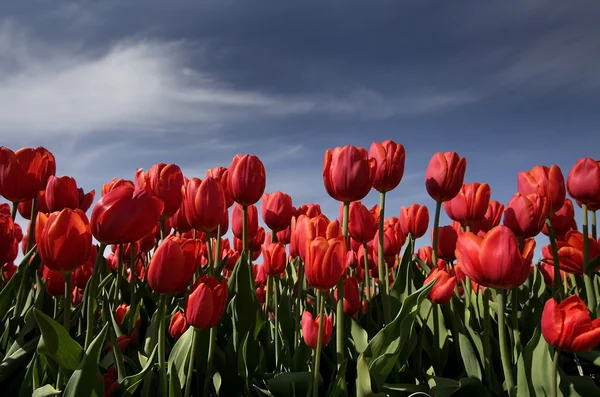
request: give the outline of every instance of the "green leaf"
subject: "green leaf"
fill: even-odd
[[[379,393],[377,394],[372,391],[371,380],[371,374],[369,370],[369,367],[362,354],[358,357],[357,368],[356,391],[356,397],[384,397],[387,395],[384,393]]]
[[[123,396],[132,396],[135,392],[142,381],[147,372],[152,368],[154,362],[154,358],[157,352],[158,344],[153,350],[149,358],[145,362],[144,366],[139,373],[129,376],[125,377],[119,385],[119,389],[122,390]],[[177,378],[173,376],[172,378]]]
[[[190,357],[190,350],[191,352],[194,336],[194,327],[190,326],[182,336],[177,340],[170,353],[168,360],[173,362],[177,371],[177,375],[180,384],[185,384],[187,375],[186,369],[187,369]],[[208,333],[204,330],[198,329],[197,332],[201,334],[200,338],[205,337],[206,342],[203,346],[201,342],[197,344],[197,355],[199,349],[208,344]],[[168,367],[169,372],[169,376],[172,376],[171,367]]]
[[[179,376],[169,376],[169,397],[182,397],[182,387],[179,381]],[[176,365],[173,361],[169,361],[168,365],[168,369],[170,373],[177,373],[177,369]]]
[[[22,369],[34,353],[40,338],[38,337],[26,343],[19,341],[15,342],[0,364],[0,382],[4,381],[18,371]],[[24,343],[21,346],[18,342]]]
[[[577,356],[582,359],[594,365],[595,366],[599,366],[600,368],[600,352],[598,351],[588,351],[590,352],[578,353],[577,352]]]
[[[312,374],[309,372],[291,372],[287,373],[281,373],[275,376],[274,378],[267,381],[267,385],[270,392],[277,396],[293,396],[291,395],[303,396],[307,395],[310,382],[312,382]]]
[[[438,377],[433,377],[432,380],[435,384],[432,388],[432,392],[435,397],[448,397],[461,390],[461,395],[482,397],[490,395],[487,389],[479,379],[469,378],[464,378],[457,380]]]
[[[73,371],[77,369],[84,353],[80,345],[70,337],[69,333],[57,322],[34,307],[33,312],[42,334],[37,349],[38,353],[43,354],[51,358],[63,369],[69,371]]]
[[[524,396],[536,396],[551,395],[552,389],[553,358],[549,350],[547,342],[541,335],[540,327],[537,327],[532,338],[523,349],[522,353],[519,357],[517,364],[517,393],[519,397]]]
[[[600,256],[597,257],[593,259],[594,260],[589,261],[585,269],[585,273],[588,274],[593,274],[598,267],[600,267]]]
[[[348,357],[342,363],[338,371],[335,379],[333,383],[331,384],[330,389],[327,394],[328,397],[336,397],[344,395],[344,391],[347,389],[346,380],[346,370],[348,363]]]
[[[367,332],[363,329],[355,318],[351,318],[351,326],[350,330],[351,336],[351,340],[354,344],[355,349],[359,354],[364,352],[368,345],[368,336]]]
[[[76,397],[89,396],[104,397],[104,386],[98,365],[109,324],[105,324],[99,334],[92,342],[86,351],[84,356],[78,368],[74,371],[66,385],[64,392],[63,397]]]
[[[562,376],[560,383],[559,388],[562,392],[564,396],[575,397],[579,397],[596,396],[600,395],[600,388],[597,386],[592,378],[588,376]]]
[[[61,391],[57,390],[53,387],[50,385],[45,385],[33,391],[32,397],[44,397],[55,396],[61,394]]]

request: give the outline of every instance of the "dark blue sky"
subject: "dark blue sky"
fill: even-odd
[[[58,175],[73,175],[84,188],[100,190],[101,184],[116,176],[132,178],[137,167],[148,168],[158,161],[179,163],[187,176],[203,176],[207,168],[228,164],[235,153],[255,153],[265,161],[269,191],[283,190],[293,196],[295,205],[318,201],[329,216],[336,216],[337,204],[325,194],[321,173],[324,150],[347,143],[368,147],[373,140],[392,139],[404,145],[407,153],[406,177],[397,190],[389,194],[389,214],[397,215],[399,207],[415,202],[431,204],[424,187],[425,169],[435,151],[456,151],[468,159],[466,182],[489,182],[493,198],[505,203],[516,190],[516,174],[539,164],[559,164],[566,175],[578,157],[598,157],[600,137],[600,23],[600,3],[591,1],[449,2],[420,1],[330,2],[234,1],[177,2],[143,1],[46,1],[0,4],[0,144],[14,148],[43,145],[56,154]],[[376,203],[376,195],[370,195],[367,204]]]

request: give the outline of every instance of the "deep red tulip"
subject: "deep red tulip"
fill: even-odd
[[[278,241],[284,243],[282,244],[286,245],[290,244],[291,238],[291,223],[287,228],[283,230],[276,233],[277,239]]]
[[[567,190],[572,197],[579,202],[587,203],[588,202],[600,202],[600,161],[597,161],[591,158],[583,158],[578,160],[569,173],[567,179]]]
[[[597,346],[600,342],[600,318],[592,321],[588,310],[582,299],[577,295],[573,295],[558,303],[551,297],[545,304],[541,320],[541,328],[542,334],[547,342],[553,346],[561,350],[574,353],[586,352]]]
[[[63,274],[59,272],[54,271],[49,268],[41,263],[42,273],[42,279],[45,283],[47,293],[52,296],[65,296],[65,278]]]
[[[575,214],[573,204],[570,199],[565,199],[563,206],[556,212],[551,216],[551,222],[553,231],[556,239],[559,240],[564,240],[567,233],[571,230],[577,230],[577,224],[575,218]],[[542,231],[543,234],[548,235],[548,230],[546,225],[544,224]]]
[[[443,206],[449,218],[460,223],[464,226],[470,225],[472,223],[483,219],[488,208],[491,194],[491,190],[488,184],[471,183],[463,185],[458,194],[452,199],[444,202]]]
[[[260,285],[265,284],[267,283],[268,275],[266,269],[263,265],[254,265],[253,268],[253,273],[255,281],[255,284]]]
[[[348,223],[348,232],[352,238],[361,243],[367,243],[373,239],[378,229],[378,226],[370,211],[361,202],[357,201],[350,204]]]
[[[263,195],[266,185],[266,177],[264,165],[256,155],[245,155],[237,154],[233,159],[229,167],[228,184],[228,189],[233,200],[243,206],[249,206],[257,203]]]
[[[266,301],[266,285],[264,284],[260,284],[262,285],[258,285],[256,289],[256,293],[258,300],[261,305],[264,305]]]
[[[547,203],[544,198],[536,194],[524,195],[516,193],[510,201],[504,211],[504,225],[511,229],[516,236],[525,238],[529,237],[533,237],[540,233],[544,225],[547,212]]]
[[[374,244],[367,244],[366,252],[367,258],[367,263],[368,269],[364,270],[369,270],[377,268],[376,257],[377,259],[377,254],[375,253]],[[365,268],[365,250],[364,245],[361,245],[356,252],[357,263],[360,268]]]
[[[384,243],[383,245],[385,258],[393,258],[399,253],[406,240],[406,236],[401,232],[400,227],[399,219],[395,217],[391,217],[384,220]],[[373,243],[374,252],[375,256],[378,256],[379,243],[378,245],[379,237],[379,231],[377,231],[372,241]]]
[[[307,251],[308,257],[305,261],[305,266],[306,278],[309,284],[318,289],[323,290],[327,290],[333,288],[346,271],[346,245],[344,237],[338,237],[334,239],[328,240],[322,237],[317,237],[309,243]]]
[[[559,265],[561,269],[568,273],[582,275],[584,271],[583,242],[583,234],[575,230],[570,230],[565,236],[565,241],[557,241],[557,245],[559,258]],[[589,260],[591,261],[600,256],[600,242],[590,237],[588,240]],[[552,265],[554,264],[551,246],[543,246],[542,252],[543,258],[543,262]]]
[[[284,273],[286,269],[287,261],[285,247],[282,243],[272,243],[267,246],[262,248],[263,265],[267,273],[272,276],[279,276]]]
[[[221,182],[223,189],[227,208],[230,208],[234,203],[234,202],[228,189],[228,180],[229,172],[227,168],[223,167],[217,167],[211,169],[207,171],[205,177],[211,177],[216,179]]]
[[[91,217],[92,232],[96,240],[104,244],[117,244],[134,242],[141,239],[153,231],[158,223],[164,207],[163,201],[146,190],[137,190],[124,184],[104,195],[94,206]]]
[[[102,186],[102,196],[106,195],[106,194],[115,189],[122,186],[127,186],[132,188],[136,187],[132,181],[119,178],[113,178],[112,180]]]
[[[176,295],[182,294],[191,282],[194,274],[198,267],[203,247],[202,241],[197,240],[180,238],[175,236],[168,236],[159,246],[152,258],[148,267],[147,278],[149,286],[156,292],[163,294]]]
[[[311,313],[305,310],[303,314],[301,322],[303,338],[307,346],[314,350],[317,348],[319,331],[319,325],[322,318],[318,315],[314,320]],[[325,319],[323,326],[321,337],[322,347],[327,346],[331,338],[333,325],[331,312]]]
[[[363,148],[357,148],[351,145],[347,145],[333,150],[329,149],[325,152],[323,171],[323,178],[326,191],[333,199],[346,203],[362,200],[370,191],[375,177],[376,167],[376,162],[374,158],[370,157],[367,151]]]
[[[461,265],[464,273],[477,283],[486,287],[507,289],[511,289],[520,286],[527,278],[530,273],[531,262],[535,246],[535,239],[526,239],[522,252],[519,249],[519,243],[514,233],[505,226],[501,225],[495,227],[482,238],[470,232],[465,232],[458,237],[456,248],[456,256]]]
[[[317,237],[326,237],[326,233],[330,223],[329,219],[325,215],[321,214],[311,218],[305,215],[301,215],[296,219],[295,217],[292,222],[292,234],[290,244],[290,255],[299,256],[304,261],[306,261],[307,253],[307,247],[306,242],[313,240]]]
[[[402,144],[398,144],[390,140],[387,140],[381,143],[377,142],[373,142],[369,151],[369,156],[376,160],[376,170],[372,185],[374,189],[380,192],[387,192],[396,188],[399,184],[404,174],[405,162],[405,150]]]
[[[438,257],[442,258],[446,260],[455,260],[455,251],[456,247],[457,239],[459,235],[455,229],[451,226],[440,226],[438,229],[438,246],[436,252]],[[433,228],[431,234],[432,242],[433,240]]]
[[[544,198],[547,202],[547,207],[548,211],[547,216],[551,216],[562,207],[566,197],[566,193],[564,177],[560,168],[556,165],[552,165],[550,168],[543,166],[535,166],[528,172],[520,172],[518,176],[518,190],[522,195],[537,194]]]
[[[15,240],[15,235],[16,225],[13,220],[11,216],[11,210],[9,205],[5,203],[0,203],[0,263],[10,262],[8,259],[11,254]]]
[[[233,233],[235,237],[241,240],[243,239],[243,208],[239,203],[233,206],[231,218],[231,228]],[[251,239],[255,237],[258,231],[258,211],[255,205],[249,205],[247,208],[247,238]]]
[[[297,212],[296,216],[305,215],[310,218],[312,218],[322,214],[322,212],[319,204],[305,204],[300,206],[297,210]]]
[[[431,159],[426,174],[426,189],[429,195],[436,201],[444,202],[453,199],[459,192],[463,184],[464,176],[466,168],[466,159],[461,157],[456,152],[445,152],[447,153],[437,152]]]
[[[121,326],[126,315],[129,309],[129,305],[125,304],[120,304],[116,309],[114,315],[116,323],[120,326]]]
[[[91,277],[95,263],[96,258],[98,249],[96,245],[91,245],[90,254],[86,262],[80,267],[75,270],[72,275],[73,285],[81,289],[85,289],[87,283]]]
[[[541,274],[544,279],[546,285],[551,287],[554,283],[554,266],[550,264],[545,263],[541,262],[537,267]],[[561,281],[565,279],[567,273],[561,269],[560,274]],[[534,266],[532,266],[532,273],[534,270]]]
[[[4,263],[4,264],[2,268],[4,279],[8,282],[16,272],[18,268],[13,262]]]
[[[12,202],[20,202],[30,200],[36,197],[39,191],[44,190],[49,177],[55,174],[56,170],[56,165],[54,156],[43,147],[31,148],[24,148],[20,149],[15,152],[5,146],[0,146],[0,195]]]
[[[225,217],[228,216],[224,192],[221,184],[218,180],[211,177],[208,177],[202,181],[197,178],[190,178],[188,185],[184,189],[184,201],[185,215],[189,224],[193,229],[202,230],[209,233],[217,229],[219,225],[225,222]]]
[[[291,219],[294,214],[294,209],[291,196],[281,192],[276,192],[271,194],[264,194],[261,203],[261,212],[263,220],[269,229],[276,231],[280,231],[285,229],[290,225]]]
[[[455,275],[451,275],[451,272],[444,267],[443,268],[437,267],[432,270],[424,282],[424,286],[433,280],[437,280],[429,293],[428,297],[432,303],[443,304],[448,303],[451,299],[455,289],[457,280]]]
[[[176,212],[166,221],[166,229],[175,229],[179,233],[185,233],[193,230],[191,225],[190,225],[186,216],[185,207],[185,200],[183,200],[183,197],[189,183],[189,179],[184,176],[184,181],[182,186],[182,200],[180,206]],[[160,239],[160,230],[158,236]]]
[[[427,207],[417,204],[413,204],[407,208],[406,206],[401,207],[399,219],[401,233],[407,236],[410,234],[413,239],[422,237],[427,231],[429,223],[429,212]]]
[[[499,225],[504,211],[504,205],[499,202],[495,200],[491,200],[484,216],[481,220],[471,223],[471,231],[476,234],[480,231],[487,232],[494,227]]]
[[[361,306],[361,301],[359,293],[359,286],[356,277],[350,277],[344,279],[344,296],[343,300],[344,314],[347,316],[353,316],[357,314]],[[338,293],[337,288],[334,292],[334,301],[337,302],[338,297]]]
[[[185,316],[183,312],[176,312],[172,317],[170,321],[169,330],[169,334],[175,339],[179,338],[186,332],[189,327],[189,325],[186,320]]]
[[[325,237],[329,240],[330,239],[338,237],[343,235],[342,231],[342,227],[338,220],[334,220],[327,225]]]
[[[164,205],[163,211],[161,215],[161,219],[165,220],[172,216],[180,207],[182,200],[182,188],[184,184],[183,174],[178,165],[159,163],[152,166],[145,174],[142,169],[138,169],[136,173],[135,184],[136,188],[142,190],[148,190],[163,201]]]
[[[88,210],[94,200],[95,192],[94,189],[85,195],[83,189],[77,187],[77,184],[74,178],[66,176],[59,177],[49,176],[45,192],[45,199],[49,212],[56,212],[66,208],[75,209],[81,209],[84,213]]]
[[[18,211],[21,216],[25,219],[30,220],[31,216],[32,206],[33,200],[26,200],[28,201],[23,201],[18,204]],[[38,212],[43,212],[41,213],[49,214],[50,212],[47,205],[46,200],[46,194],[44,189],[38,193],[37,200],[36,208]]]
[[[200,329],[209,329],[217,325],[221,318],[227,303],[228,293],[228,287],[226,279],[219,281],[214,277],[208,277],[203,275],[198,278],[186,302],[185,312],[186,320],[190,325]]]

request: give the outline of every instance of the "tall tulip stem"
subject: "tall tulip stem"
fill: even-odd
[[[498,323],[499,339],[501,354],[501,358],[507,391],[510,396],[514,396],[514,380],[512,372],[512,365],[506,332],[505,316],[506,294],[506,289],[499,289],[496,296],[497,300],[498,314]]]
[[[161,293],[159,300],[158,312],[157,321],[159,322],[158,337],[158,353],[160,380],[160,385],[161,395],[166,396],[168,395],[167,371],[165,357],[165,346],[166,332],[165,321],[166,303],[167,295]]]
[[[114,311],[119,305],[119,291],[120,279],[122,275],[123,271],[123,264],[124,260],[123,256],[124,244],[119,244],[118,264],[116,278],[115,276],[114,287],[115,287],[113,299]]]
[[[209,276],[213,276],[214,267],[215,267],[213,255],[212,250],[212,242],[209,233],[205,233],[207,237],[207,244],[206,242],[207,248],[208,263],[207,266],[207,272]]]
[[[35,243],[35,227],[37,215],[37,195],[32,201],[32,206],[29,227],[28,232],[27,247],[26,251],[29,252]],[[14,316],[19,317],[21,314],[23,301],[26,289],[25,290],[25,285],[29,276],[26,272],[21,278],[17,294]]]
[[[562,295],[560,271],[560,267],[558,249],[554,232],[551,221],[549,216],[545,221],[548,233],[548,236],[550,240],[553,258],[554,268],[553,296],[559,301],[562,300]]]
[[[203,396],[207,397],[209,394],[210,385],[213,362],[216,340],[216,333],[217,329],[216,326],[210,329],[208,350],[207,367],[204,385],[204,391]]]
[[[136,320],[133,314],[133,311],[135,307],[135,290],[137,280],[136,267],[136,254],[135,250],[134,245],[130,245],[131,256],[130,259],[130,285],[129,283],[130,291],[130,301],[129,305],[131,311],[129,319],[128,330],[130,335],[134,328]]]
[[[558,397],[558,370],[559,364],[560,352],[557,348],[555,351],[553,362],[552,383],[552,397]]]
[[[246,205],[241,208],[243,209],[242,228],[242,245],[243,251],[245,254],[248,248],[248,243],[247,238],[248,240],[247,231],[248,213],[248,209]]]
[[[432,260],[433,268],[437,267],[437,255],[438,237],[438,233],[440,216],[442,203],[441,201],[436,201],[436,206],[435,211],[434,222],[432,248]]]
[[[222,235],[221,226],[219,225],[217,229],[216,243],[216,247],[214,255],[214,266],[219,266],[222,258],[221,257],[221,239]]]
[[[274,316],[274,331],[275,353],[275,361],[276,367],[278,370],[279,362],[280,342],[279,333],[279,329],[278,306],[278,284],[277,279],[272,276],[268,276],[273,279],[273,294]]]
[[[191,390],[192,386],[192,382],[193,372],[195,364],[195,355],[200,335],[199,329],[193,327],[192,346],[190,352],[190,354],[186,379],[185,392],[185,397],[190,397]]]
[[[338,295],[338,299],[336,307],[336,342],[337,364],[338,371],[339,370],[344,360],[344,312],[343,308],[344,290],[344,281],[345,275],[342,275],[336,286]],[[342,227],[342,233],[346,239],[347,249],[350,249],[349,240],[350,238],[348,233],[349,203],[344,203],[344,209]],[[322,298],[323,302],[324,298]]]
[[[16,219],[16,216],[19,202],[13,202],[12,204],[11,217],[13,221]]]
[[[593,282],[592,276],[585,271],[588,265],[589,261],[589,234],[588,225],[587,206],[584,202],[582,205],[582,214],[583,220],[582,224],[583,242],[584,281],[585,285],[587,300],[587,304],[588,308],[592,313],[596,313],[596,299]]]
[[[491,319],[489,303],[490,297],[490,290],[486,288],[483,294],[484,320],[483,344],[484,352],[484,371],[486,376],[486,380],[489,388],[493,387],[492,386],[492,376],[491,353],[490,337],[491,333]]]
[[[363,292],[364,298],[368,301],[370,301],[370,295],[369,264],[367,252],[367,244],[363,242],[364,258],[364,287]],[[365,295],[364,289],[366,289],[366,293]]]
[[[324,303],[325,299],[321,290],[317,290],[317,297],[319,302],[319,324],[318,331],[317,346],[313,358],[313,397],[319,397],[319,381],[320,361],[320,357],[322,349],[322,337],[324,326]]]
[[[99,273],[102,262],[104,250],[106,246],[105,244],[100,244],[95,261],[92,275],[89,281],[86,308],[86,326],[85,347],[86,351],[93,339],[94,334],[93,329],[94,321],[96,314],[95,305],[97,292]]]
[[[597,239],[597,230],[596,215],[596,211],[590,211],[591,213],[591,229],[592,237],[595,239]]]
[[[63,308],[64,312],[63,313],[63,325],[68,333],[70,329],[70,322],[71,300],[71,285],[72,273],[68,273],[64,275],[65,281],[65,290]]]
[[[380,192],[379,215],[379,219],[378,230],[379,234],[378,239],[378,274],[380,283],[384,282],[385,275],[384,262],[384,224],[385,210],[385,206],[386,192]],[[366,256],[366,250],[365,253]]]
[[[519,327],[518,316],[519,311],[518,292],[518,287],[512,289],[511,294],[511,304],[512,308],[511,315],[512,328],[514,344],[514,362],[516,365],[519,352],[520,354],[521,347]]]

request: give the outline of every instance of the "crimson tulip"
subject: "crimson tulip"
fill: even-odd
[[[504,211],[504,225],[511,229],[516,236],[524,238],[533,237],[540,233],[544,225],[547,212],[547,202],[542,196],[535,194],[523,195],[517,192],[509,202]]]
[[[257,203],[263,195],[266,185],[266,177],[264,165],[257,156],[247,154],[245,155],[237,154],[233,159],[230,165],[228,178],[227,180],[229,192],[233,200],[241,205],[246,207]]]
[[[306,261],[307,253],[307,241],[313,240],[317,237],[326,237],[326,232],[330,222],[328,218],[325,215],[321,214],[311,218],[305,215],[301,215],[296,219],[295,217],[292,221],[292,232],[290,244],[290,255],[299,256],[304,261]]]
[[[263,265],[268,275],[275,276],[281,276],[285,272],[287,264],[287,260],[286,256],[285,247],[282,243],[272,243],[267,246],[262,248]]]
[[[25,201],[19,202],[18,207],[18,211],[21,216],[25,219],[30,220],[31,216],[33,200],[30,199]],[[45,190],[38,191],[37,199],[36,208],[38,212],[42,212],[48,215],[50,212],[46,203],[46,194]]]
[[[457,240],[459,235],[455,229],[451,226],[440,226],[438,229],[438,244],[436,252],[438,257],[442,258],[446,260],[455,260],[455,252]],[[433,228],[432,230],[432,241],[433,239]]]
[[[398,186],[401,181],[404,174],[405,164],[405,150],[402,144],[398,144],[390,140],[387,140],[381,143],[377,142],[373,142],[369,151],[369,156],[375,159],[376,163],[376,170],[372,185],[374,189],[380,192],[387,192],[392,190]]]
[[[112,180],[102,186],[102,196],[106,195],[106,194],[115,189],[122,186],[127,186],[133,188],[135,187],[135,185],[132,181],[119,178],[113,178]]]
[[[0,145],[0,195],[12,202],[20,202],[33,199],[37,196],[39,191],[44,190],[49,177],[55,174],[56,170],[55,156],[43,147],[31,148],[22,148],[14,152],[10,149]]]
[[[325,152],[323,171],[323,178],[326,191],[333,198],[338,201],[345,203],[362,200],[370,191],[375,177],[376,167],[376,162],[374,158],[370,157],[367,151],[363,148],[357,148],[351,145],[347,145],[333,150],[329,149]]]
[[[437,280],[427,296],[431,302],[438,304],[443,304],[448,303],[451,299],[455,289],[457,280],[455,275],[451,274],[451,271],[448,271],[445,266],[443,267],[437,267],[432,270],[424,282],[424,286],[433,280]]]
[[[0,203],[0,263],[10,262],[8,258],[12,252],[15,239],[15,233],[16,225],[13,220],[11,216],[11,211],[9,205],[5,203]]]
[[[305,272],[308,283],[317,289],[324,290],[328,290],[334,287],[338,281],[346,271],[346,245],[344,237],[342,236],[328,240],[322,237],[318,237],[311,241],[307,249],[308,256],[305,261]]]
[[[349,277],[344,279],[344,295],[343,300],[344,314],[347,316],[355,316],[361,308],[361,301],[359,293],[359,287],[358,282],[356,277]],[[337,304],[338,294],[337,288],[334,292],[334,300]]]
[[[182,194],[182,188],[184,184],[183,174],[179,166],[172,164],[159,163],[152,166],[145,174],[141,168],[136,171],[135,186],[138,189],[143,190],[147,189],[163,201],[164,207],[161,215],[161,219],[165,220],[172,216],[179,209],[183,199]]]
[[[307,346],[314,350],[317,348],[319,331],[319,325],[322,317],[318,315],[315,320],[311,313],[305,310],[303,313],[301,322],[303,338]],[[321,336],[321,346],[327,346],[331,338],[333,327],[332,314],[330,313],[325,319]]]
[[[491,190],[488,184],[481,184],[477,182],[463,185],[458,194],[450,200],[444,202],[443,206],[449,218],[460,223],[464,226],[468,226],[472,223],[483,219],[488,208],[491,194]]]
[[[237,204],[233,206],[231,218],[231,228],[234,235],[237,239],[243,240],[243,208],[241,204]],[[247,208],[247,226],[246,231],[248,240],[255,237],[258,231],[258,212],[257,207],[253,205],[249,205]]]
[[[189,325],[186,320],[184,313],[178,311],[178,312],[174,314],[171,318],[169,328],[169,334],[175,339],[179,338],[186,332],[189,327]]]
[[[209,329],[217,325],[221,318],[227,303],[228,295],[228,287],[226,279],[220,281],[214,277],[208,277],[203,275],[198,278],[186,302],[185,309],[185,314],[186,320],[191,326],[201,329]]]
[[[264,194],[261,203],[261,212],[263,220],[270,229],[277,232],[285,229],[290,225],[291,219],[294,214],[294,209],[291,196],[281,192],[277,192],[270,194]]]
[[[494,227],[499,225],[504,211],[504,205],[499,202],[495,200],[491,200],[489,204],[485,214],[483,218],[478,221],[473,222],[471,225],[471,230],[473,233],[484,232],[488,232]]]
[[[188,185],[184,189],[184,205],[186,218],[191,227],[209,233],[213,232],[224,222],[228,214],[223,189],[221,184],[218,180],[211,177],[208,177],[202,181],[197,178],[190,178]]]
[[[545,166],[535,166],[528,172],[520,172],[518,176],[518,190],[522,195],[537,194],[544,198],[547,202],[547,207],[548,211],[547,216],[551,216],[555,213],[562,207],[566,197],[566,193],[564,177],[560,168],[556,165],[552,165],[550,168]]]
[[[322,214],[321,208],[319,204],[302,204],[297,210],[296,216],[305,215],[309,218],[313,218],[317,216]]]
[[[359,201],[350,203],[348,222],[348,232],[353,239],[361,243],[365,243],[372,241],[378,229],[378,226],[370,211]]]
[[[49,212],[56,212],[66,208],[75,209],[81,209],[84,213],[90,208],[95,196],[95,191],[93,190],[86,194],[85,195],[83,189],[77,187],[77,184],[74,178],[66,176],[56,177],[52,175],[48,179],[45,192],[45,199]]]
[[[154,291],[162,294],[179,295],[183,293],[192,280],[194,274],[198,268],[203,246],[202,242],[198,240],[180,238],[172,235],[166,238],[159,246],[152,258],[148,266],[147,277],[148,284]]]
[[[453,152],[445,152],[447,153],[437,152],[431,159],[426,172],[426,189],[429,195],[435,200],[439,202],[444,202],[452,199],[459,193],[463,183],[466,166],[466,159]]]
[[[582,233],[575,230],[570,230],[565,236],[565,241],[558,240],[557,244],[559,260],[559,265],[561,269],[568,273],[582,275],[584,271],[583,241],[584,237]],[[600,256],[600,242],[590,237],[588,240],[588,246],[589,260],[591,261]],[[543,247],[542,252],[543,258],[543,262],[548,264],[553,265],[554,261],[550,244]]]
[[[383,246],[384,256],[385,259],[393,258],[399,253],[406,240],[406,236],[401,232],[400,227],[399,219],[395,217],[389,217],[384,220],[384,242]],[[379,256],[379,231],[377,231],[373,240],[372,239],[375,256]]]
[[[577,230],[577,224],[575,218],[574,208],[573,204],[571,200],[567,198],[564,202],[563,206],[557,211],[552,215],[550,219],[553,231],[557,240],[564,240],[566,234],[571,230]],[[544,224],[542,231],[543,234],[548,235],[548,230],[546,225]]]
[[[225,200],[227,208],[230,208],[234,203],[234,202],[228,189],[228,182],[229,172],[227,168],[223,167],[217,167],[211,169],[207,171],[205,177],[211,177],[217,179],[222,184],[223,190],[225,196]]]
[[[407,208],[406,206],[401,207],[399,219],[401,233],[407,236],[411,235],[413,239],[420,238],[427,232],[429,221],[429,212],[427,207],[417,204],[413,204]]]
[[[60,297],[65,296],[65,278],[64,274],[50,269],[42,263],[41,266],[42,270],[42,274],[41,278],[45,283],[46,291],[50,296]]]
[[[591,158],[583,158],[578,160],[569,173],[567,179],[567,189],[570,195],[576,200],[583,203],[594,202],[600,202],[600,162]]]

